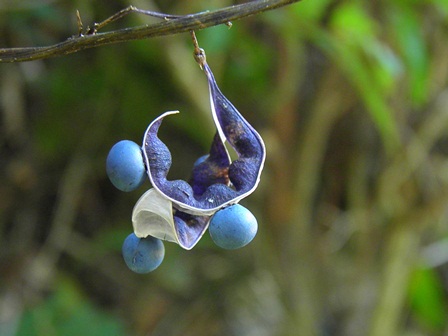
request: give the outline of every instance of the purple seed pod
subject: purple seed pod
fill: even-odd
[[[217,131],[212,142],[209,155],[203,158],[193,167],[190,181],[178,180],[168,180],[167,176],[172,163],[171,154],[168,148],[158,137],[158,132],[163,120],[167,116],[178,113],[178,111],[170,111],[163,114],[153,121],[146,130],[143,141],[143,154],[149,178],[154,188],[143,195],[134,207],[133,216],[133,225],[137,236],[144,237],[148,235],[175,242],[186,249],[190,249],[199,241],[209,224],[210,217],[221,208],[237,203],[255,190],[258,185],[266,154],[265,146],[261,137],[254,128],[250,125],[233,105],[222,93],[217,85],[212,72],[206,62],[201,65],[207,77],[209,86],[211,107],[213,118]],[[238,158],[232,162],[225,146],[226,141],[235,151]]]

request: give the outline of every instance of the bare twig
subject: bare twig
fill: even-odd
[[[168,19],[177,19],[183,16],[166,14],[153,11],[145,10],[140,9],[134,6],[128,6],[127,8],[123,9],[99,23],[95,23],[93,28],[88,28],[85,34],[96,34],[98,30],[102,29],[104,27],[109,24],[122,18],[132,13],[137,13],[158,18],[167,20]]]
[[[213,11],[187,15],[153,24],[132,28],[121,29],[105,33],[96,33],[92,30],[91,34],[71,37],[64,41],[54,45],[43,47],[7,48],[0,49],[0,62],[21,62],[66,55],[90,48],[111,44],[156,37],[177,34],[194,30],[200,30],[209,27],[224,24],[256,14],[291,4],[301,0],[258,0],[242,4],[228,7]]]

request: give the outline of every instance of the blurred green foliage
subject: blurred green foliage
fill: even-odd
[[[209,108],[206,80],[193,58],[190,36],[186,34],[85,50],[69,56],[20,64],[0,64],[0,335],[347,335],[447,335],[448,331],[448,246],[439,242],[448,239],[448,3],[444,0],[337,1],[305,0],[297,4],[234,22],[231,29],[221,25],[196,33],[223,92],[264,137],[269,153],[259,189],[243,202],[259,218],[259,232],[253,243],[239,251],[225,251],[215,247],[207,234],[191,252],[166,242],[166,258],[158,270],[146,276],[133,274],[127,269],[120,255],[122,241],[132,229],[130,217],[134,203],[150,184],[128,194],[113,189],[105,174],[105,158],[112,145],[123,138],[140,142],[148,123],[167,110],[180,110],[182,114],[165,119],[160,135],[172,151],[174,162],[169,177],[186,179],[196,158],[207,152],[214,130]],[[25,0],[16,2],[0,1],[0,48],[54,44],[77,33],[75,10],[79,8],[85,27],[129,5],[181,15],[236,4],[232,1],[80,1]],[[104,30],[143,25],[157,20],[132,14]]]
[[[78,335],[82,334],[87,335],[123,335],[125,330],[122,323],[114,316],[101,312],[88,301],[82,295],[70,279],[57,281],[57,287],[53,289],[53,292],[47,299],[34,309],[26,311],[22,316],[19,327],[17,331],[17,335],[26,335],[30,336],[39,335]]]
[[[446,326],[446,320],[448,313],[447,296],[442,281],[432,269],[417,269],[412,275],[410,282],[410,292],[409,294],[411,306],[416,317],[420,323],[434,333],[443,330]]]

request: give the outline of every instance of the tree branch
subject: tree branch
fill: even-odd
[[[0,63],[22,62],[61,56],[77,52],[85,49],[134,40],[146,39],[161,36],[177,34],[194,30],[198,30],[234,21],[256,14],[266,11],[271,10],[297,2],[301,0],[257,0],[251,2],[219,9],[219,10],[188,15],[173,19],[163,21],[159,23],[131,28],[126,28],[104,33],[97,33],[90,35],[73,36],[64,41],[51,46],[41,47],[5,48],[0,48]]]

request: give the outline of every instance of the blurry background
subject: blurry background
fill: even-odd
[[[259,189],[242,203],[258,217],[259,231],[254,241],[242,250],[226,251],[215,246],[207,233],[191,252],[167,242],[165,260],[155,272],[140,276],[129,271],[121,258],[121,244],[132,229],[130,217],[134,203],[150,186],[149,182],[135,192],[125,193],[115,190],[105,175],[105,159],[110,148],[122,138],[140,143],[148,123],[165,111],[179,109],[182,114],[166,119],[160,133],[175,158],[170,178],[187,178],[195,159],[207,152],[214,130],[210,114],[206,80],[193,58],[189,34],[101,47],[58,58],[17,64],[0,64],[0,335],[373,335],[448,335],[448,3],[444,0],[333,1],[307,0],[291,6],[235,22],[230,30],[224,25],[196,33],[223,92],[264,137],[269,153]],[[79,10],[85,26],[102,20],[129,5],[175,14],[186,14],[233,5],[229,0],[162,1],[0,0],[0,48],[56,44],[77,33],[75,10]],[[157,22],[152,18],[132,14],[102,31]]]

